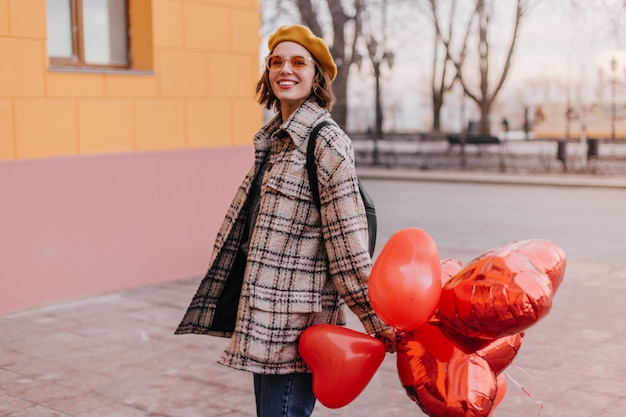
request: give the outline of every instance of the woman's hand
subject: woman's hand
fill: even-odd
[[[385,350],[390,353],[395,353],[397,348],[396,335],[397,331],[393,327],[380,332],[375,336],[384,343]]]

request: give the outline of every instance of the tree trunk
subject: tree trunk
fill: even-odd
[[[480,85],[477,93],[463,76],[462,67],[463,61],[459,60],[455,62],[458,78],[466,95],[476,103],[480,110],[481,118],[479,124],[479,134],[490,134],[489,120],[491,108],[508,75],[520,25],[530,0],[517,0],[515,14],[512,39],[508,49],[505,62],[501,72],[498,77],[490,78],[489,45],[490,47],[489,33],[491,18],[490,11],[492,7],[486,3],[486,0],[477,0],[474,14],[477,19],[477,34],[478,46],[477,51],[479,67]],[[495,88],[490,88],[491,80],[495,80]]]
[[[490,124],[491,100],[483,100],[480,104],[480,113],[481,115],[479,125],[479,131],[481,135],[489,135],[491,131],[490,128]]]
[[[454,64],[451,54],[451,42],[454,34],[457,0],[453,0],[450,5],[447,30],[444,35],[442,25],[444,21],[439,12],[437,0],[430,0],[429,3],[435,32],[434,37],[431,83],[433,124],[433,131],[441,131],[441,110],[443,107],[445,93],[451,91],[454,84],[459,74],[448,75],[447,70],[450,63]],[[456,66],[457,70],[462,65],[465,54],[466,43],[463,43],[462,48],[459,54],[459,60]],[[443,44],[443,53],[440,58],[439,47]]]
[[[433,108],[432,106],[433,124],[433,131],[437,132],[441,131],[441,110],[443,106],[443,98],[441,94],[439,94],[433,90],[432,100]]]
[[[375,87],[375,132],[378,137],[382,137],[382,133],[383,115],[381,99],[381,90],[380,75],[381,77],[380,68],[380,62],[374,63]]]
[[[333,41],[329,43],[330,50],[338,69],[336,78],[333,82],[333,90],[337,100],[332,110],[332,117],[339,125],[345,128],[347,120],[348,109],[347,92],[349,71],[354,59],[355,42],[360,34],[360,15],[363,9],[363,0],[354,0],[354,4],[355,16],[348,16],[343,7],[341,1],[331,0],[326,0],[332,21],[333,35]],[[297,0],[296,4],[301,14],[302,23],[307,26],[318,36],[324,38],[318,18],[312,6],[311,0]],[[351,45],[346,45],[345,34],[346,27],[350,21],[355,21],[355,38]]]

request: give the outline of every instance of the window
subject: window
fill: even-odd
[[[51,66],[60,67],[95,68],[131,68],[128,11],[128,0],[47,0],[47,43]]]

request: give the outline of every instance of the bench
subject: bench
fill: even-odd
[[[454,145],[458,144],[462,145],[467,144],[479,145],[502,144],[499,138],[495,136],[489,135],[478,135],[456,134],[450,134],[445,136],[450,145]]]
[[[467,156],[465,150],[465,145],[485,146],[498,145],[502,145],[502,141],[498,137],[490,135],[470,134],[449,134],[445,136],[450,147],[458,145],[460,146],[461,164],[461,168],[466,168],[467,164]],[[504,156],[501,149],[499,149],[500,161],[500,169],[504,171],[504,162],[503,158]]]

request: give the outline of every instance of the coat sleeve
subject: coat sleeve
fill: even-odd
[[[372,266],[372,261],[368,251],[368,241],[367,220],[363,203],[360,195],[351,141],[343,131],[336,127],[328,127],[321,130],[316,143],[315,153],[320,193],[322,226],[326,250],[329,260],[330,273],[337,289],[348,306],[357,316],[369,334],[377,333],[389,327],[376,314],[370,304],[367,292],[367,286]]]

